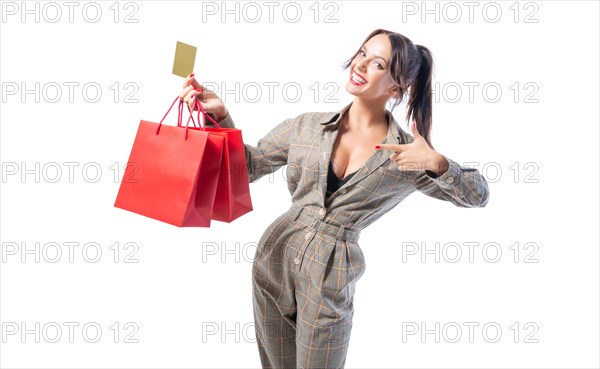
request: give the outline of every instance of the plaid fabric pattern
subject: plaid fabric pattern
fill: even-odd
[[[337,112],[308,112],[285,120],[277,125],[255,145],[245,144],[249,181],[253,182],[285,165],[287,183],[292,199],[292,206],[269,225],[259,241],[252,270],[254,316],[258,348],[263,368],[344,368],[352,324],[354,291],[357,282],[365,272],[365,259],[358,242],[361,231],[396,206],[411,193],[418,191],[437,199],[448,201],[459,207],[484,207],[489,199],[488,183],[477,169],[463,167],[448,157],[449,169],[439,177],[427,170],[399,171],[388,150],[377,150],[351,178],[328,197],[325,196],[329,163],[342,116],[353,103],[349,103]],[[389,125],[387,135],[381,143],[407,144],[413,141],[413,137],[401,129],[390,112],[386,111]],[[223,127],[236,127],[229,114],[218,123]]]

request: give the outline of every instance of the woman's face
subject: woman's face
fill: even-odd
[[[377,34],[363,44],[359,52],[352,61],[349,68],[350,74],[346,86],[346,90],[353,95],[369,99],[378,99],[383,98],[386,102],[389,97],[394,96],[395,91],[395,84],[392,79],[389,69],[389,64],[391,56],[391,45],[388,35],[384,34]]]

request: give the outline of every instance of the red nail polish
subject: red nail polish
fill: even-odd
[[[376,145],[375,147],[376,149],[380,149],[380,145]]]
[[[194,73],[190,74],[189,78],[190,77],[194,77]]]
[[[194,89],[196,91],[200,91],[200,89],[196,88],[195,86]]]

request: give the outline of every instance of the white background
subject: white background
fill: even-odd
[[[416,193],[363,232],[360,241],[368,266],[356,289],[354,322],[346,368],[497,368],[590,368],[599,366],[598,275],[598,80],[598,1],[495,2],[488,6],[488,19],[482,12],[486,2],[476,2],[471,21],[465,3],[427,2],[427,9],[437,9],[423,19],[424,3],[345,1],[326,3],[300,2],[287,6],[291,19],[297,6],[303,11],[297,23],[282,16],[283,2],[278,2],[271,23],[266,4],[237,2],[239,20],[204,14],[202,2],[174,1],[96,2],[102,13],[97,23],[81,16],[86,2],[76,2],[71,23],[65,3],[27,2],[27,8],[35,10],[22,21],[22,3],[3,1],[0,43],[2,95],[1,124],[1,239],[2,245],[0,317],[2,324],[0,366],[16,368],[168,368],[260,368],[252,316],[251,269],[255,246],[265,228],[291,204],[282,169],[250,185],[254,210],[229,224],[214,221],[210,228],[179,228],[112,207],[140,119],[158,122],[182,87],[183,78],[170,74],[177,40],[199,47],[194,70],[200,81],[221,83],[231,90],[240,82],[239,94],[222,96],[246,143],[254,144],[279,122],[307,111],[336,111],[353,99],[344,89],[349,74],[340,67],[376,27],[396,31],[429,48],[434,54],[436,91],[432,142],[438,151],[460,163],[476,162],[490,185],[490,202],[485,208],[466,209]],[[429,330],[440,324],[439,344],[433,334],[402,337],[403,326],[414,323]],[[438,263],[433,256],[402,255],[410,242],[443,252]],[[85,261],[81,245],[95,242],[103,252],[98,262]],[[254,103],[240,91],[254,82],[262,86],[262,98]],[[484,258],[482,248],[494,244],[503,252],[496,263]],[[86,342],[96,334],[91,328],[84,337],[81,328],[89,322],[100,326],[103,334],[96,343]],[[99,85],[103,93],[97,102],[86,101],[95,91],[81,92],[86,83]],[[125,263],[126,243],[136,243],[135,263]],[[293,103],[294,89],[282,94],[285,83],[298,83],[302,96]],[[486,323],[498,324],[503,335],[494,343],[495,330],[481,331]],[[404,102],[393,113],[406,131]],[[487,83],[501,88],[501,97],[494,103],[495,90],[482,91]],[[63,249],[62,257],[53,264],[53,241]],[[70,263],[66,242],[79,243]],[[479,244],[470,263],[467,244],[471,241]],[[271,102],[265,83],[278,82]],[[21,328],[33,330],[39,322],[39,334],[21,335]],[[40,260],[24,252],[24,248],[40,251]],[[78,83],[69,102],[68,82]],[[55,325],[62,327],[62,335],[54,344]],[[78,163],[70,182],[68,162]],[[452,261],[456,247],[464,251],[456,263]],[[70,343],[68,321],[77,325]],[[330,82],[339,88],[327,101]],[[467,83],[478,83],[470,100]],[[469,340],[468,321],[478,325]],[[252,22],[257,7],[263,12],[261,20]],[[88,5],[89,17],[95,17],[95,4]],[[463,334],[454,342],[456,324]],[[103,171],[94,183],[95,166]],[[60,86],[61,97],[55,103],[56,86]],[[175,110],[166,121],[175,125]],[[63,172],[54,184],[57,165]],[[319,82],[318,97],[310,87]],[[125,343],[128,333],[138,343]],[[58,7],[63,16],[53,23]],[[315,8],[321,9],[315,24]]]

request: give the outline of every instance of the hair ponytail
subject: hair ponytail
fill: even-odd
[[[420,55],[420,64],[417,75],[410,85],[410,94],[407,106],[407,113],[406,118],[409,125],[412,124],[412,120],[416,119],[417,130],[425,139],[429,146],[433,149],[431,141],[432,115],[432,86],[433,60],[430,50],[421,45],[415,45]]]

